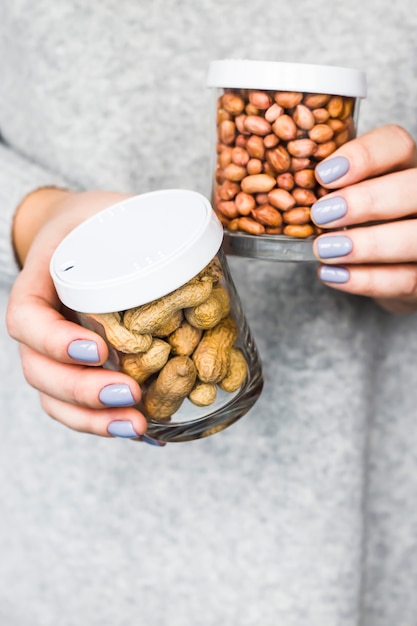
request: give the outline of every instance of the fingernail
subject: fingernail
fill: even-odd
[[[80,339],[82,340],[75,340],[70,343],[67,350],[69,356],[74,359],[88,363],[96,363],[100,361],[99,357],[97,344],[93,341]]]
[[[319,271],[320,278],[323,282],[336,283],[342,284],[347,282],[350,278],[350,274],[348,270],[344,268],[332,266],[322,266]]]
[[[345,174],[346,174],[349,169],[349,160],[345,157],[334,157],[322,162],[316,167],[316,171],[319,177],[324,184],[330,183],[336,180]]]
[[[107,430],[109,434],[115,437],[128,438],[138,438],[140,437],[136,432],[133,427],[132,423],[129,421],[121,420],[111,422],[108,426]]]
[[[323,198],[311,206],[311,214],[314,222],[318,225],[326,224],[342,217],[347,213],[347,202],[341,197],[337,197]]]
[[[118,420],[110,423],[107,428],[108,433],[114,437],[127,438],[137,439],[137,440],[154,446],[163,447],[165,444],[154,439],[145,434],[139,436],[134,429],[132,423],[129,421],[122,420]]]
[[[345,236],[330,235],[328,236],[320,237],[317,241],[317,250],[320,258],[326,259],[345,256],[351,252],[353,248],[353,244],[350,238]]]
[[[125,384],[112,384],[106,386],[100,391],[99,396],[100,401],[104,404],[109,406],[116,407],[120,407],[134,405],[135,401],[130,390],[129,386]]]

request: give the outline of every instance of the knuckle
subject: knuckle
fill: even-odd
[[[37,369],[34,365],[33,360],[31,359],[29,354],[27,354],[25,350],[21,350],[21,362],[22,372],[25,379],[28,384],[33,387],[37,389]]]
[[[63,356],[61,353],[61,337],[60,326],[57,321],[53,321],[48,328],[48,332],[44,332],[38,337],[39,345],[39,350],[44,354],[49,355],[59,360],[61,360]]]
[[[71,387],[71,392],[72,400],[75,404],[80,405],[90,405],[93,403],[88,400],[86,392],[86,373],[89,371],[87,367],[78,367],[77,372],[73,379]]]
[[[51,418],[55,420],[57,419],[55,412],[55,408],[54,403],[52,398],[46,394],[42,393],[40,393],[40,404],[43,411]]]
[[[348,186],[343,190],[343,194],[348,207],[349,207],[349,220],[353,223],[359,224],[370,220],[377,219],[380,213],[379,206],[374,187],[370,185],[362,183],[363,184]]]
[[[367,296],[371,297],[375,297],[378,293],[378,287],[376,278],[376,274],[372,270],[368,270],[362,274],[362,288],[360,289],[360,293]]]
[[[380,252],[381,244],[380,237],[378,228],[366,227],[360,230],[361,238],[361,242],[363,247],[366,252],[366,257],[370,259],[379,259],[381,256],[381,250]],[[372,272],[369,273],[373,274]]]
[[[390,127],[391,130],[398,142],[404,144],[405,158],[410,159],[415,156],[416,150],[416,143],[412,137],[401,125],[397,124],[391,124]]]
[[[19,328],[20,328],[18,320],[19,320],[19,308],[14,304],[13,300],[10,300],[6,312],[6,316],[5,318],[7,331],[11,338],[16,339],[14,340],[19,340]]]
[[[401,291],[402,291],[402,296],[406,298],[415,298],[417,294],[417,266],[413,266],[409,265],[405,273]]]
[[[374,156],[374,152],[372,146],[367,138],[364,140],[359,139],[355,147],[355,160],[358,165],[360,171],[367,172],[373,168]]]

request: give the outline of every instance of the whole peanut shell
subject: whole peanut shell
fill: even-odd
[[[202,271],[178,289],[150,303],[121,312],[86,315],[82,318],[87,326],[103,334],[107,341],[116,351],[117,364],[120,370],[134,378],[142,387],[143,397],[142,406],[145,416],[151,420],[168,420],[181,406],[186,397],[197,406],[207,406],[215,401],[218,383],[227,375],[235,380],[239,379],[240,364],[233,366],[231,359],[232,350],[237,350],[238,329],[231,313],[231,299],[221,263],[217,255]],[[146,327],[150,330],[147,334],[138,333],[137,329]],[[265,227],[252,220],[257,227]],[[255,200],[248,196],[253,202],[255,207]],[[241,376],[241,385],[245,382]]]
[[[236,325],[231,316],[227,316],[216,325],[215,327],[205,331],[203,337],[192,356],[200,380],[207,383],[218,383],[225,377],[229,369],[231,350],[237,338],[238,333]]]

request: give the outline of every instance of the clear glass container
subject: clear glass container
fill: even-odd
[[[211,186],[212,204],[225,230],[224,248],[228,254],[282,261],[313,261],[312,240],[322,231],[311,221],[310,212],[311,206],[328,192],[317,181],[313,172],[318,163],[329,156],[339,147],[356,136],[360,99],[366,97],[366,78],[363,72],[354,68],[249,60],[217,60],[210,64],[207,83],[213,92]]]
[[[75,228],[59,245],[51,260],[51,273],[59,298],[66,307],[75,312],[80,324],[97,332],[107,341],[109,357],[106,367],[125,372],[140,383],[143,396],[138,408],[147,418],[149,436],[160,442],[185,441],[208,436],[225,428],[243,416],[254,404],[260,395],[263,384],[260,358],[231,276],[222,246],[223,229],[208,200],[200,194],[192,191],[175,189],[147,193],[127,199],[98,213]]]

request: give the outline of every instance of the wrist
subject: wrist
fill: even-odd
[[[34,238],[39,231],[48,221],[53,215],[61,200],[74,193],[60,188],[45,187],[34,191],[28,194],[20,204],[16,211],[13,225],[12,238],[15,251],[18,262],[23,266],[28,252]]]

